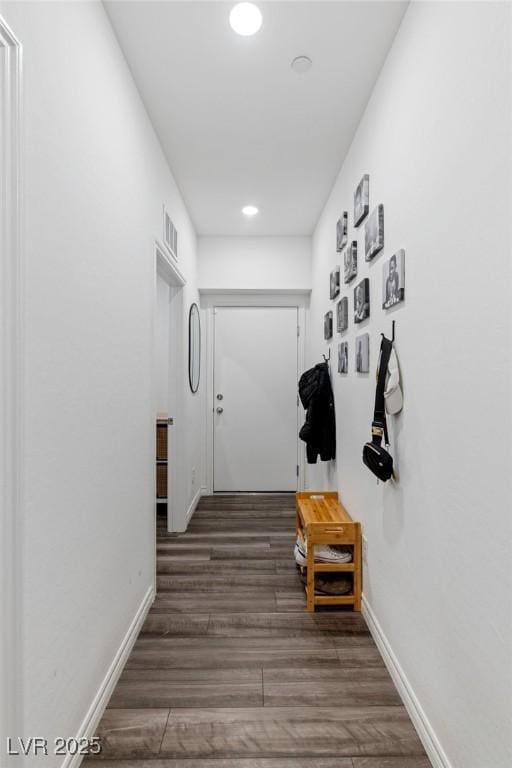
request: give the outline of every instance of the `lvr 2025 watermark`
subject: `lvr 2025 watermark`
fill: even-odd
[[[42,737],[32,737],[7,737],[7,754],[12,756],[26,755],[40,756],[47,755],[98,755],[101,751],[101,743],[99,737],[83,738],[69,738],[57,737],[52,740]]]

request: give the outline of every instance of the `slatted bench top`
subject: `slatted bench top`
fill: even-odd
[[[297,509],[303,523],[306,528],[311,528],[316,526],[335,525],[353,523],[352,519],[339,500],[337,492],[325,492],[319,493],[297,492]]]

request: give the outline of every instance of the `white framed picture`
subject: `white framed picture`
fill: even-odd
[[[345,296],[337,302],[336,309],[337,332],[342,333],[346,331],[348,327],[348,297]]]
[[[360,323],[366,319],[370,314],[369,278],[363,278],[354,289],[354,323]]]
[[[344,283],[347,284],[355,278],[357,274],[357,241],[354,240],[346,249],[344,255]]]
[[[354,194],[354,226],[358,226],[365,218],[369,211],[369,175],[365,174],[359,183]]]
[[[338,344],[338,372],[343,374],[347,374],[349,370],[348,357],[348,342],[342,342]]]
[[[324,316],[324,339],[327,340],[331,339],[333,334],[333,311],[328,311]]]
[[[369,367],[370,354],[369,345],[369,334],[366,333],[356,337],[355,358],[355,364],[356,372],[361,373],[369,373]]]
[[[372,212],[365,225],[365,261],[371,261],[377,253],[381,251],[384,246],[384,206],[380,203]]]
[[[405,292],[405,251],[401,248],[389,258],[383,265],[382,309],[388,309],[404,300]]]
[[[336,266],[334,270],[330,274],[330,298],[331,300],[335,298],[339,295],[340,291],[340,266]]]
[[[345,246],[347,242],[348,236],[348,212],[344,211],[339,219],[338,219],[336,227],[336,248],[337,252],[341,252]]]

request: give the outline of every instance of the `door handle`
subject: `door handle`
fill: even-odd
[[[221,407],[217,407],[216,410],[217,413],[219,414],[223,413],[223,410],[225,410]]]

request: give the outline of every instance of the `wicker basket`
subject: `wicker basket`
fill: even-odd
[[[167,427],[167,423],[157,423],[156,428],[156,457],[157,461],[168,461],[168,450]]]
[[[167,498],[167,476],[168,464],[156,464],[156,497],[159,499],[163,499]]]

